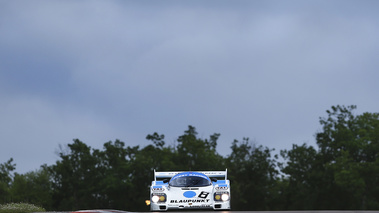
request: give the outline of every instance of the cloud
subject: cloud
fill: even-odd
[[[379,48],[377,39],[379,32],[374,2],[368,1],[358,4],[353,1],[327,3],[294,1],[283,3],[276,1],[253,2],[249,1],[206,1],[179,2],[175,1],[156,2],[138,1],[64,1],[35,1],[22,3],[12,2],[4,3],[0,10],[0,84],[2,102],[0,112],[4,118],[0,123],[8,131],[0,136],[1,145],[13,150],[2,156],[13,156],[21,162],[28,162],[16,151],[21,147],[39,154],[35,146],[45,147],[43,152],[52,154],[59,143],[70,143],[73,138],[79,138],[93,147],[100,148],[103,142],[118,138],[130,145],[146,145],[145,136],[156,131],[166,135],[168,145],[190,125],[194,125],[203,138],[215,133],[221,133],[218,151],[226,156],[230,151],[229,147],[233,139],[251,138],[258,143],[277,149],[290,148],[292,143],[314,142],[313,134],[319,129],[318,119],[333,104],[357,104],[360,111],[376,111],[378,104],[376,96],[378,74],[376,57]],[[45,161],[43,155],[38,155],[38,165]],[[8,141],[16,141],[14,148]],[[23,168],[32,168],[31,164]]]
[[[52,164],[59,158],[55,154],[59,144],[66,144],[71,142],[73,138],[78,138],[85,142],[90,141],[92,148],[102,148],[102,143],[115,139],[113,135],[117,135],[107,120],[97,115],[96,117],[90,110],[84,109],[79,109],[78,106],[63,105],[57,105],[46,101],[37,97],[9,97],[3,94],[0,109],[0,115],[5,122],[0,122],[0,128],[2,129],[1,142],[2,147],[0,150],[1,162],[5,161],[13,156],[19,170],[26,171],[30,168],[37,168],[36,165],[41,165],[45,163]]]

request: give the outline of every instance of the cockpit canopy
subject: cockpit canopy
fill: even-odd
[[[171,178],[171,179],[169,182],[169,186],[176,187],[202,187],[211,185],[212,183],[209,177],[204,174],[197,172],[183,172],[185,173],[180,173]]]

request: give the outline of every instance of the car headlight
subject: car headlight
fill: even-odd
[[[157,203],[159,200],[159,196],[155,195],[153,196],[152,196],[151,200],[153,201],[151,202]]]
[[[229,192],[216,192],[214,195],[214,200],[217,201],[221,202],[224,201],[228,201],[230,198],[230,196]]]
[[[157,203],[166,202],[166,194],[162,193],[153,193],[151,199],[152,202]]]
[[[229,194],[222,194],[221,196],[221,200],[224,201],[230,200],[229,199]]]

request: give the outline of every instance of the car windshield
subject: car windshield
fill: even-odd
[[[183,176],[181,177],[174,178],[170,181],[169,185],[175,187],[198,187],[207,186],[211,185],[211,181],[207,178],[196,176]]]

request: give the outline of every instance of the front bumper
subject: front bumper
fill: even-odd
[[[230,202],[228,201],[224,202],[215,202],[211,204],[194,204],[196,203],[191,204],[187,203],[183,204],[179,204],[161,203],[151,203],[150,208],[151,211],[159,211],[178,210],[189,210],[193,209],[193,210],[197,209],[226,210],[230,210]]]

